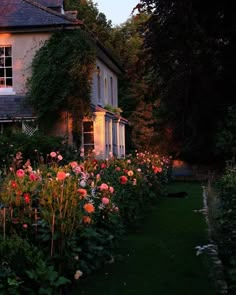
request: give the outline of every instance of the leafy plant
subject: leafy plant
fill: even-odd
[[[90,98],[92,75],[95,62],[95,51],[90,37],[84,30],[75,30],[73,31],[63,31],[55,33],[51,37],[39,50],[33,60],[32,65],[32,75],[28,84],[28,102],[33,106],[36,111],[40,121],[47,129],[52,119],[56,119],[55,114],[59,115],[63,111],[68,112],[73,121],[73,133],[75,144],[80,146],[81,124],[84,115],[90,113]],[[42,82],[47,80],[47,83]]]

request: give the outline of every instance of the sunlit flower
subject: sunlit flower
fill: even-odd
[[[114,194],[112,193],[114,193],[114,189],[111,185],[109,188],[110,193]]]
[[[154,166],[153,168],[153,172],[156,174],[162,172],[162,168],[160,167],[158,167]]]
[[[54,158],[57,156],[56,152],[52,151],[50,154],[51,157]]]
[[[77,191],[81,197],[86,197],[87,195],[87,190],[82,188],[79,188]]]
[[[24,177],[25,173],[23,169],[18,169],[16,172],[17,177],[22,178]]]
[[[134,174],[135,173],[131,170],[130,170],[127,172],[128,176],[132,177]]]
[[[127,163],[130,164],[131,162],[130,158],[129,160],[128,158]]]
[[[61,181],[63,181],[66,177],[66,173],[62,171],[59,171],[57,174],[57,179]]]
[[[71,162],[69,164],[73,170],[75,168],[78,166],[78,163],[75,161]]]
[[[107,184],[103,183],[100,185],[100,189],[101,191],[104,190],[108,190],[108,188],[109,188]]]
[[[31,181],[36,181],[37,179],[37,175],[34,173],[30,173],[29,178]]]
[[[89,213],[93,213],[95,210],[94,205],[90,203],[86,203],[83,207],[86,212]]]
[[[60,162],[63,158],[61,155],[58,155],[57,157]]]
[[[126,176],[125,177],[124,175],[119,178],[121,184],[126,184],[128,180]]]
[[[102,199],[102,203],[105,205],[108,205],[110,201],[107,197],[103,197]]]
[[[79,184],[81,187],[86,187],[86,181],[85,180],[81,180]]]

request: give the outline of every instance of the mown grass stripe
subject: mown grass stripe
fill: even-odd
[[[186,183],[174,183],[169,186],[169,191],[173,192],[184,191],[188,192],[188,198],[182,199],[163,198],[151,210],[138,232],[131,234],[127,236],[121,246],[120,252],[122,255],[120,261],[106,267],[99,272],[86,279],[82,279],[73,294],[79,294],[88,295],[92,294],[103,295],[197,295],[215,295],[216,293],[208,279],[208,273],[200,256],[196,256],[195,246],[207,244],[206,224],[203,216],[192,211],[202,208],[202,197],[201,184],[194,182]]]

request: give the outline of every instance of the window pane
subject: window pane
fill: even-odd
[[[1,89],[3,87],[5,87],[5,78],[0,78],[0,85]]]
[[[6,85],[7,87],[11,87],[12,85],[12,79],[11,78],[7,78],[6,81]]]
[[[3,67],[4,65],[4,58],[0,58],[0,67]]]
[[[10,57],[6,57],[5,60],[5,66],[7,67],[11,67],[12,65],[12,58]]]
[[[2,68],[0,68],[0,77],[4,77],[4,69]]]
[[[93,132],[93,122],[84,122],[83,124],[84,132]]]
[[[11,49],[11,47],[5,47],[5,56],[12,56]]]
[[[6,77],[11,78],[12,76],[12,68],[6,68]]]
[[[2,47],[0,47],[0,56],[3,56],[4,54],[4,48]]]
[[[94,144],[94,137],[93,133],[84,133],[84,144]]]

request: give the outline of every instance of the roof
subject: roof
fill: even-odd
[[[17,119],[30,118],[35,118],[36,116],[33,112],[32,108],[26,105],[25,102],[25,98],[24,96],[20,96],[4,95],[5,96],[0,96],[0,121],[4,121]]]
[[[73,26],[77,26],[83,23],[79,20],[76,20],[47,7],[41,4],[48,2],[47,6],[51,3],[55,5],[59,4],[60,0],[47,0],[49,1],[43,0],[36,1],[34,0],[1,0],[0,11],[0,31],[23,28],[25,29],[27,28],[31,29],[35,27],[42,27]]]
[[[92,103],[91,110],[94,112],[103,112],[107,114],[105,115],[112,118],[116,118],[114,119],[119,120],[126,124],[128,123],[128,120],[125,118],[104,108],[99,105],[93,105]]]
[[[38,0],[36,1],[47,7],[62,7],[63,5],[63,0]]]

